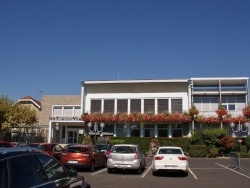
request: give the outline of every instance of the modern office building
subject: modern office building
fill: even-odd
[[[235,133],[227,122],[216,122],[214,123],[194,121],[188,114],[190,108],[194,105],[199,110],[199,115],[205,118],[214,117],[218,119],[218,115],[214,112],[222,105],[229,113],[233,117],[243,116],[242,109],[249,105],[248,83],[249,77],[233,77],[231,78],[201,78],[179,79],[141,80],[120,80],[98,81],[81,81],[81,96],[72,96],[56,97],[56,101],[52,96],[44,96],[42,100],[42,110],[46,110],[47,115],[42,116],[44,118],[49,116],[49,126],[48,142],[72,143],[77,142],[78,137],[87,133],[91,135],[98,135],[119,137],[122,136],[130,137],[134,136],[139,137],[189,137],[195,129],[202,129],[210,126],[227,128],[229,133],[233,135]],[[241,131],[243,136],[250,135],[246,126],[246,132]],[[44,119],[43,124],[47,121]]]

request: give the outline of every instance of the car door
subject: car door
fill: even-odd
[[[104,153],[100,150],[99,151],[98,147],[95,147],[95,146],[90,149],[92,149],[94,158],[95,158],[96,166],[103,166],[105,163],[105,157]]]

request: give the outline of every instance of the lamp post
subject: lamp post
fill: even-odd
[[[247,127],[249,127],[249,123],[246,123],[242,125],[240,122],[240,120],[237,126],[236,124],[232,122],[231,124],[230,122],[230,125],[232,129],[233,133],[238,133],[238,137],[241,138],[241,135],[240,132],[247,132],[248,131]],[[241,143],[241,139],[239,141],[239,150],[240,152]],[[234,128],[236,125],[236,131]],[[244,125],[245,129],[244,131],[243,127]]]
[[[92,124],[92,122],[90,122],[89,121],[88,126],[90,132],[94,132],[95,134],[95,144],[96,142],[96,134],[99,133],[100,133],[101,137],[102,136],[102,132],[104,127],[105,127],[105,124],[104,123],[100,123],[100,128],[101,128],[99,131],[97,122],[95,122],[93,126],[93,130],[91,130]]]

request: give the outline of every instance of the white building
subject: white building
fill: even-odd
[[[143,80],[124,80],[102,81],[81,81],[81,105],[80,103],[81,114],[88,114],[91,118],[91,114],[108,114],[112,115],[121,114],[160,114],[165,113],[172,114],[179,113],[183,114],[188,113],[189,108],[194,104],[199,111],[199,115],[210,116],[216,116],[215,110],[221,105],[226,109],[234,116],[242,115],[242,109],[249,105],[248,88],[248,77],[237,77],[233,78],[201,78],[179,79]],[[49,136],[48,141],[52,142],[56,134],[59,134],[57,141],[66,143],[71,142],[76,142],[78,136],[87,132],[93,135],[113,136],[116,137],[120,136],[155,137],[189,137],[194,129],[201,129],[201,124],[183,121],[144,121],[143,123],[134,121],[130,122],[124,121],[107,121],[100,133],[102,122],[95,119],[90,120],[86,122],[78,116],[76,119],[73,119],[73,111],[71,114],[69,106],[76,112],[75,107],[68,105],[62,106],[58,112],[58,106],[54,103],[52,111],[52,115],[49,124]],[[92,125],[89,130],[87,125],[91,121]],[[94,130],[94,124],[96,124],[96,130]],[[71,134],[75,135],[72,140]],[[227,123],[224,127],[229,127]],[[249,135],[248,130],[245,135]],[[219,124],[214,126],[220,126]]]

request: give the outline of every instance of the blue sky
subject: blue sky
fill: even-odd
[[[250,0],[244,0],[66,0],[0,0],[0,95],[6,95],[14,101],[27,95],[40,100],[42,95],[80,95],[80,82],[85,80],[163,79],[201,77],[250,77]]]

